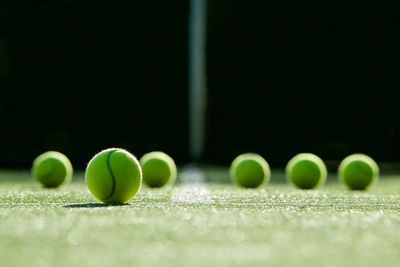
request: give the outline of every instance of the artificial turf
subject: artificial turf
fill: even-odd
[[[217,266],[367,266],[400,266],[400,176],[383,176],[377,186],[367,192],[350,192],[331,175],[325,187],[312,191],[297,190],[285,183],[282,171],[276,170],[272,172],[272,181],[260,189],[252,190],[241,189],[229,184],[228,170],[224,168],[204,168],[207,183],[178,183],[173,188],[157,189],[141,188],[138,194],[126,205],[103,205],[98,203],[89,192],[84,182],[83,172],[75,174],[72,183],[58,189],[43,189],[32,179],[27,171],[0,171],[0,266]]]

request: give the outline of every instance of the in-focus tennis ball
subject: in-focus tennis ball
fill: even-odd
[[[343,160],[339,166],[338,172],[340,180],[351,189],[356,190],[364,190],[378,181],[379,175],[379,168],[375,161],[367,155],[361,154],[354,154],[347,157]]]
[[[142,168],[143,178],[143,182],[150,187],[161,187],[167,184],[171,184],[175,181],[177,174],[177,169],[174,160],[168,155],[162,152],[157,151],[151,152],[144,155],[141,157],[140,162]]]
[[[87,167],[85,176],[88,187],[91,193],[100,201],[104,203],[124,203],[131,199],[139,190],[142,180],[142,173],[140,165],[136,158],[128,152],[122,149],[115,148],[111,148],[102,151],[94,156],[90,161]]]
[[[326,180],[327,174],[327,170],[325,165],[323,161],[317,156],[313,154],[307,153],[303,153],[297,155],[291,159],[288,163],[286,167],[286,176],[288,181],[293,184],[297,187],[301,189],[312,189],[324,184]]]
[[[258,187],[263,183],[269,181],[271,175],[270,168],[267,162],[264,158],[257,154],[251,153],[248,153],[237,156],[233,161],[230,168],[230,174],[232,182],[236,183],[240,186],[247,188],[254,188]]]
[[[49,188],[54,188],[60,186],[60,185],[69,183],[72,177],[73,169],[71,163],[67,157],[63,154],[59,152],[53,151],[49,151],[40,155],[34,160],[32,170],[32,174],[44,187]]]

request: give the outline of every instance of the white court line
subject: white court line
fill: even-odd
[[[219,205],[224,206],[233,206],[276,207],[391,207],[400,208],[400,203],[337,203],[323,202],[319,203],[285,202],[226,202],[204,201],[204,197],[202,200],[197,202],[192,201],[187,201],[187,199],[183,199],[186,201],[157,202],[131,202],[126,204],[122,206],[154,206],[161,205],[166,206],[171,205],[182,206],[190,204],[194,206],[196,205],[215,206]],[[85,203],[67,202],[63,203],[51,202],[31,202],[27,203],[21,202],[9,202],[5,203],[0,203],[0,206],[69,206],[79,206],[86,207],[94,206],[92,207],[113,206],[120,206],[122,205],[118,205],[97,203]],[[197,200],[196,198],[193,200]]]
[[[175,189],[171,199],[171,203],[182,204],[213,204],[215,203],[213,199],[212,194],[210,190],[206,184],[206,181],[204,176],[200,169],[193,165],[189,165],[184,169],[180,175],[181,185]]]

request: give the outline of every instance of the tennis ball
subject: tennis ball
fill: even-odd
[[[142,173],[140,165],[136,158],[131,154],[125,150],[116,148],[111,148],[102,151],[93,157],[88,164],[85,176],[86,182],[91,193],[100,201],[104,203],[124,203],[131,199],[138,191],[141,185],[142,179]]]
[[[354,154],[345,158],[340,164],[338,169],[339,179],[352,190],[365,190],[370,186],[378,181],[379,177],[379,168],[375,161],[367,155],[361,154]]]
[[[312,189],[324,184],[326,180],[327,174],[327,170],[325,165],[323,161],[317,156],[313,154],[307,153],[303,153],[297,155],[291,159],[288,163],[286,167],[286,177],[288,181],[297,187],[301,189]]]
[[[177,169],[174,161],[171,157],[166,154],[162,152],[154,151],[156,152],[151,152],[144,155],[142,157],[140,160],[141,165],[143,174],[143,182],[150,187],[161,187],[167,184],[171,184],[175,181],[177,174]]]
[[[44,187],[49,188],[54,188],[59,186],[62,184],[66,184],[70,182],[73,173],[73,169],[71,163],[67,157],[63,154],[59,152],[53,151],[49,151],[40,155],[34,160],[32,170],[32,174]]]
[[[232,182],[240,186],[247,188],[254,188],[259,187],[263,183],[269,181],[271,173],[269,166],[267,162],[264,158],[257,154],[250,153],[246,153],[238,156],[233,161],[230,168],[230,174]]]

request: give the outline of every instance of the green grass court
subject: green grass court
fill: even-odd
[[[159,189],[150,189],[143,186],[135,197],[126,205],[106,205],[98,203],[86,188],[83,172],[77,172],[74,176],[72,183],[58,189],[44,189],[31,178],[29,171],[0,171],[0,266],[212,266],[400,266],[400,176],[383,175],[376,187],[366,192],[351,192],[336,181],[336,176],[331,174],[326,185],[321,190],[301,191],[287,185],[282,170],[273,170],[270,183],[260,189],[252,190],[241,189],[229,183],[228,170],[224,168],[204,168],[207,184],[177,183],[174,187]]]

